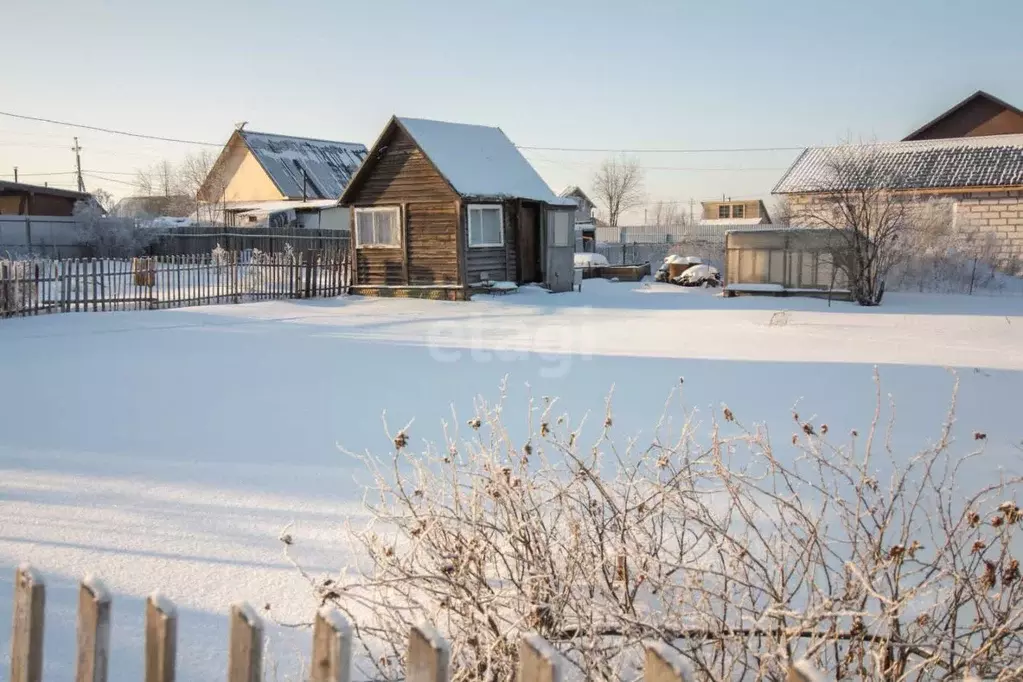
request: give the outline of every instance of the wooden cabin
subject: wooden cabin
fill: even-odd
[[[351,292],[358,294],[425,297],[464,300],[475,291],[493,288],[496,283],[539,284],[556,293],[573,289],[574,201],[557,197],[499,128],[417,119],[392,117],[340,198],[340,205],[350,208],[354,261]]]

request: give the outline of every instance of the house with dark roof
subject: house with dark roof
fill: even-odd
[[[81,201],[94,202],[93,196],[88,193],[37,185],[5,181],[0,181],[0,215],[67,217],[73,216],[75,204]]]
[[[775,186],[772,193],[788,198],[794,223],[806,223],[805,216],[817,213],[833,193],[871,186],[902,194],[912,203],[922,205],[940,200],[951,203],[953,228],[967,235],[984,237],[993,247],[999,260],[1006,262],[1023,256],[1023,118],[1018,110],[984,93],[977,93],[911,134],[904,141],[811,148],[804,150]],[[1003,130],[1019,130],[1008,134],[992,134]]]
[[[198,192],[199,200],[208,206],[215,206],[223,224],[239,226],[275,226],[287,224],[316,229],[348,229],[347,211],[338,206],[337,200],[367,154],[366,147],[361,143],[341,142],[257,132],[239,128],[234,131]]]
[[[500,128],[410,118],[392,117],[340,198],[340,204],[351,209],[354,263],[351,289],[353,293],[464,299],[474,290],[512,287],[535,282],[555,292],[572,290],[574,238],[572,227],[576,201],[557,197]]]

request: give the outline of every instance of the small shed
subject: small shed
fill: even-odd
[[[850,241],[837,231],[829,229],[799,228],[772,230],[730,231],[726,234],[725,293],[768,293],[783,294],[848,293],[847,263]]]
[[[473,291],[492,287],[496,282],[539,283],[554,292],[573,290],[574,201],[556,196],[500,128],[399,117],[392,117],[340,198],[340,205],[351,208],[354,263],[351,292],[361,294],[464,299]]]

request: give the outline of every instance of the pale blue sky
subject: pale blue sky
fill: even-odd
[[[500,126],[517,144],[560,147],[663,148],[782,147],[832,143],[845,138],[897,139],[979,88],[1018,105],[1023,104],[1023,3],[1019,1],[867,0],[840,3],[806,0],[691,2],[578,0],[294,2],[223,0],[156,2],[133,0],[31,0],[5,5],[3,110],[166,136],[224,142],[236,121],[248,120],[250,129],[371,143],[391,113]],[[18,165],[23,179],[69,185],[71,176],[31,176],[27,174],[72,170],[71,136],[80,135],[85,170],[128,181],[135,168],[188,153],[188,146],[135,140],[0,117],[0,177]],[[645,154],[648,200],[697,201],[718,196],[765,196],[794,156],[793,152],[723,154]],[[556,191],[568,183],[589,187],[601,153],[529,152],[528,156]],[[125,195],[131,187],[92,177],[86,184]]]

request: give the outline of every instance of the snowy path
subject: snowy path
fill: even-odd
[[[232,600],[271,603],[284,621],[307,618],[313,605],[304,583],[283,560],[276,538],[282,526],[294,520],[298,555],[317,570],[335,570],[345,558],[338,527],[360,511],[352,464],[335,447],[387,449],[380,414],[399,427],[415,416],[412,440],[440,438],[440,420],[469,413],[474,395],[496,398],[502,377],[509,376],[508,410],[511,420],[524,414],[527,392],[558,397],[573,416],[601,410],[606,392],[615,384],[616,428],[623,435],[652,428],[668,395],[684,376],[685,402],[707,414],[725,401],[744,421],[765,421],[783,441],[791,430],[790,407],[819,415],[835,429],[862,428],[873,410],[872,366],[880,365],[884,387],[898,402],[897,446],[915,447],[934,435],[948,403],[954,379],[946,367],[960,368],[960,431],[984,430],[1010,469],[1018,466],[1018,397],[1023,387],[1023,299],[891,295],[880,310],[796,299],[720,299],[704,292],[588,281],[583,294],[550,295],[528,292],[466,303],[361,299],[266,303],[153,312],[67,315],[0,321],[0,680],[6,679],[13,566],[31,560],[49,578],[46,677],[70,678],[74,630],[74,581],[89,570],[100,574],[115,593],[112,680],[141,679],[141,599],[158,587],[181,606],[181,679],[220,678],[225,665],[226,624],[222,614]],[[275,630],[271,654],[280,665],[279,679],[297,679],[298,658],[308,649],[308,634]]]

